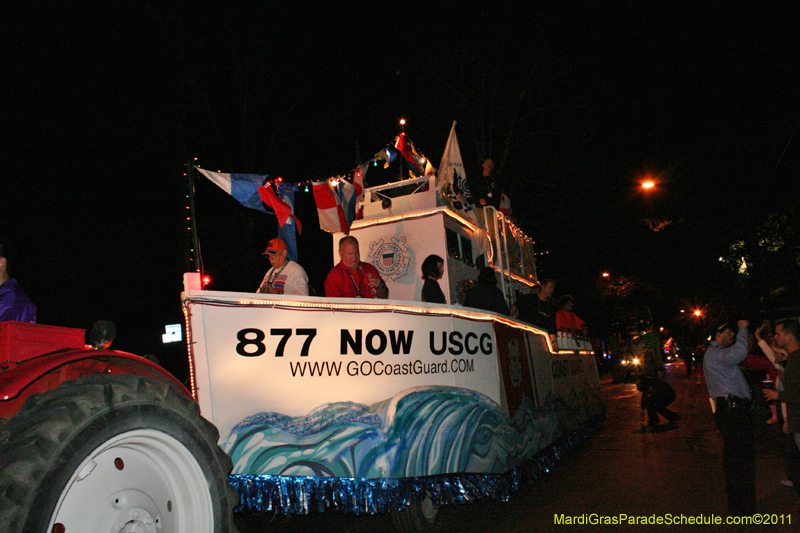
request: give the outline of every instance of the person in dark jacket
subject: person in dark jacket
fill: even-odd
[[[423,262],[421,269],[424,282],[421,294],[422,302],[446,304],[446,298],[438,282],[443,276],[443,267],[444,261],[440,256],[431,254]]]
[[[482,269],[479,274],[477,280],[477,285],[467,293],[464,304],[467,307],[472,307],[485,310],[503,315],[509,315],[509,307],[501,290],[496,287],[497,282],[493,268],[487,266]]]
[[[658,425],[660,421],[659,414],[663,417],[670,423],[674,422],[680,419],[680,415],[672,411],[667,408],[676,398],[675,390],[666,382],[658,378],[639,375],[637,378],[637,389],[642,393],[641,406],[642,410],[647,410],[649,420],[648,425],[652,428]]]
[[[552,341],[555,342],[557,333],[556,312],[552,297],[555,286],[555,280],[549,278],[542,280],[539,291],[531,294],[524,294],[519,297],[515,305],[519,319],[545,330],[549,333]]]

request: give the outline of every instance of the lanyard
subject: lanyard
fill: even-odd
[[[284,264],[276,271],[273,266],[271,274],[268,277],[267,283],[267,287],[272,287],[273,284],[277,277],[283,270],[287,266],[289,261],[288,260],[284,262]]]
[[[345,267],[345,269],[352,283],[356,290],[356,297],[362,297],[359,284],[357,284],[349,268]],[[359,282],[363,282],[363,274],[360,264],[358,268],[359,276]]]

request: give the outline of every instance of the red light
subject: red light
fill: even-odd
[[[207,286],[211,283],[211,279],[210,276],[206,275],[204,276],[203,277],[203,286]]]
[[[279,177],[275,180],[279,183],[281,183],[283,180],[283,178],[281,177]]]

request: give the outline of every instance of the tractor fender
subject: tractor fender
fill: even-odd
[[[0,418],[9,418],[21,409],[26,399],[31,395],[55,389],[62,383],[90,375],[107,374],[113,375],[117,374],[134,375],[165,382],[187,396],[192,397],[191,393],[181,383],[165,370],[151,361],[130,353],[112,350],[63,350],[32,359],[1,372],[0,387]]]

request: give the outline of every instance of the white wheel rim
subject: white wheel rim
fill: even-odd
[[[423,500],[420,505],[420,509],[421,513],[425,520],[430,523],[434,522],[438,513],[438,508],[434,505],[433,501],[430,496],[426,496]]]
[[[213,505],[203,471],[195,458],[183,444],[167,434],[151,429],[140,429],[117,435],[94,450],[75,471],[61,494],[47,532],[62,531],[66,533],[167,533],[213,533]]]

